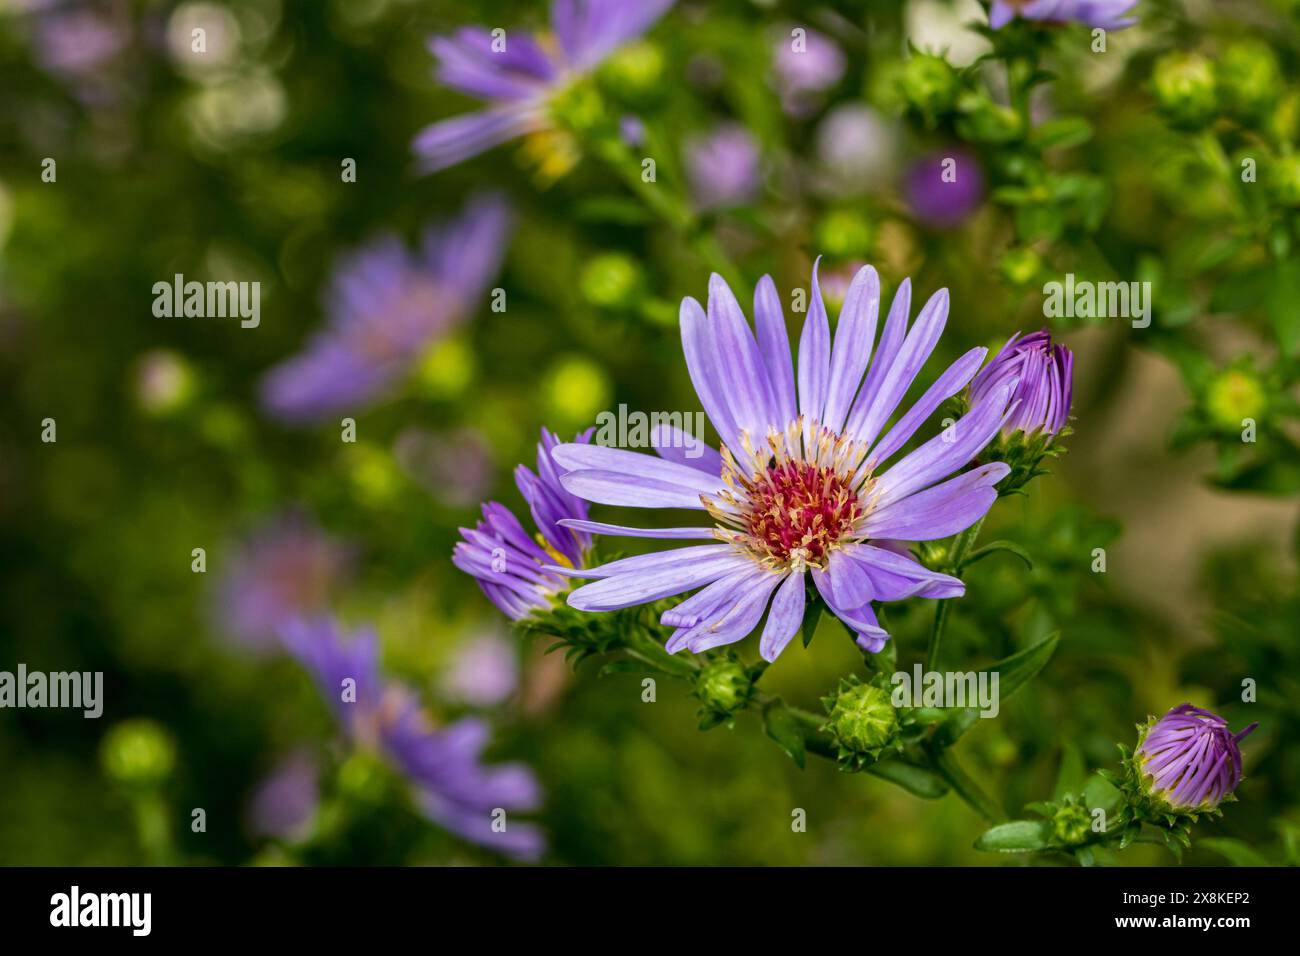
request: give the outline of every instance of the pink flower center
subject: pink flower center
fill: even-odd
[[[833,546],[850,533],[861,515],[858,498],[843,476],[827,467],[792,459],[777,463],[750,478],[742,478],[741,483],[747,494],[748,506],[745,511],[746,542],[753,551],[782,565],[823,567]]]

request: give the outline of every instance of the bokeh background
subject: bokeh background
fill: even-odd
[[[973,659],[995,659],[1051,628],[1064,636],[1050,667],[962,744],[970,771],[1014,815],[1084,769],[1114,766],[1136,723],[1187,699],[1261,728],[1245,745],[1247,779],[1223,820],[1201,826],[1189,862],[1296,862],[1300,838],[1300,603],[1296,589],[1297,408],[1300,5],[1290,1],[1140,0],[1137,27],[1109,33],[1099,54],[1085,26],[1016,29],[1050,79],[1026,85],[977,2],[688,2],[586,80],[586,107],[623,122],[632,154],[656,159],[657,182],[639,187],[575,132],[506,145],[435,175],[419,174],[410,141],[427,124],[475,105],[435,83],[425,38],[466,24],[544,29],[544,3],[419,0],[242,0],[226,3],[0,1],[0,669],[103,670],[106,708],[98,721],[63,710],[0,710],[0,864],[503,863],[422,819],[382,770],[342,749],[328,710],[297,663],[232,635],[230,590],[251,565],[305,605],[376,627],[386,672],[407,681],[440,720],[480,713],[495,729],[490,757],[527,762],[547,793],[540,813],[552,864],[964,864],[997,862],[971,848],[985,824],[953,796],[932,802],[817,760],[801,771],[743,714],[733,729],[696,730],[698,700],[668,680],[643,704],[639,676],[570,667],[542,641],[522,641],[448,557],[485,498],[521,508],[511,470],[533,459],[540,426],[568,436],[620,403],[642,410],[697,410],[680,352],[675,306],[723,267],[745,302],[757,277],[770,272],[787,303],[820,253],[827,295],[857,262],[875,263],[888,292],[909,274],[919,295],[949,287],[953,312],[932,366],[1045,324],[1076,352],[1075,432],[1052,474],[994,509],[988,535],[1018,541],[1035,559],[1032,571],[1004,554],[976,564],[952,625],[952,646]],[[274,420],[259,403],[259,381],[321,328],[339,258],[385,232],[409,242],[489,187],[505,195],[514,223],[498,276],[509,306],[494,313],[486,296],[426,348],[391,396],[356,413],[357,442],[342,442],[337,418],[299,428]],[[1152,281],[1154,322],[1044,318],[1042,286],[1071,272],[1094,280]],[[261,323],[153,316],[152,284],[174,275],[261,282]],[[764,682],[807,707],[861,661],[849,642],[827,638],[785,653]],[[931,612],[905,603],[889,616],[902,661],[922,654]],[[941,156],[959,156],[963,198],[929,196]],[[815,35],[817,69],[782,62],[794,26]],[[259,541],[297,534],[283,565],[252,565]],[[1167,851],[1137,846],[1121,863],[1172,864]],[[1241,157],[1258,161],[1258,181],[1241,182]],[[807,810],[808,833],[791,832],[791,809]],[[1241,703],[1242,679],[1258,681],[1258,702]],[[1241,441],[1243,418],[1257,421],[1256,442]],[[192,832],[191,809],[206,810],[206,831]],[[194,27],[206,30],[206,53],[191,50]]]

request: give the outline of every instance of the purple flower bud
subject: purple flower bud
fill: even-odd
[[[1173,808],[1182,810],[1211,809],[1217,806],[1236,789],[1242,778],[1242,761],[1238,743],[1257,728],[1256,722],[1234,735],[1223,718],[1207,710],[1185,703],[1172,709],[1146,731],[1135,753],[1142,776],[1143,785],[1151,795],[1160,797]]]
[[[1017,333],[975,377],[970,385],[970,396],[973,403],[994,392],[1007,382],[1018,379],[1013,396],[1013,406],[1003,427],[1004,435],[1015,432],[1056,434],[1068,421],[1072,397],[1072,377],[1073,355],[1064,345],[1053,345],[1049,331],[1043,330],[1022,336]]]
[[[984,177],[978,162],[974,156],[959,149],[950,149],[928,155],[912,165],[906,175],[905,190],[909,204],[917,221],[931,227],[944,229],[958,227],[978,208],[984,197]]]

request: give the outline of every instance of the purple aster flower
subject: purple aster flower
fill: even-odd
[[[552,453],[561,444],[557,436],[544,429],[538,449],[536,474],[521,463],[515,471],[516,483],[529,508],[538,532],[535,540],[510,510],[495,501],[482,505],[483,518],[474,529],[460,528],[462,539],[453,550],[454,565],[474,577],[486,596],[502,611],[516,621],[551,606],[557,595],[569,587],[566,577],[547,568],[556,564],[569,569],[584,568],[592,542],[588,530],[565,526],[567,519],[585,520],[588,505],[561,485],[563,470]],[[575,443],[588,444],[594,431],[590,429],[576,437]]]
[[[977,209],[984,196],[984,179],[978,161],[970,154],[958,148],[929,154],[914,164],[907,173],[905,186],[907,197],[915,218],[923,224],[938,228],[950,228],[960,225]]]
[[[825,604],[856,633],[859,645],[874,653],[889,637],[879,625],[871,604],[920,596],[942,600],[965,593],[962,580],[926,568],[906,554],[899,544],[953,536],[984,516],[998,495],[993,486],[1009,471],[1005,464],[993,463],[962,471],[1004,425],[1014,382],[1006,383],[974,405],[952,428],[889,463],[938,407],[972,380],[988,350],[968,351],[937,378],[911,408],[893,416],[938,342],[948,314],[948,291],[933,294],[909,330],[911,281],[900,285],[877,343],[880,283],[873,267],[859,269],[847,293],[833,340],[814,265],[810,302],[794,366],[780,299],[770,276],[761,280],[754,294],[755,331],[724,279],[711,278],[707,311],[691,297],[682,301],[681,328],[687,368],[704,409],[723,443],[722,452],[688,460],[666,435],[651,438],[660,459],[620,449],[571,443],[554,449],[564,488],[593,502],[630,507],[703,510],[713,518],[713,526],[644,530],[566,518],[561,524],[578,530],[654,538],[715,539],[712,543],[636,556],[570,575],[597,579],[571,592],[567,603],[583,611],[610,611],[701,589],[661,616],[661,624],[675,628],[666,649],[699,652],[741,640],[756,627],[771,602],[759,647],[764,660],[774,661],[798,630],[805,611],[805,582],[808,574]]]
[[[220,631],[248,649],[264,651],[277,649],[280,628],[291,618],[320,613],[327,607],[333,591],[346,575],[351,560],[349,549],[327,535],[302,512],[294,511],[274,519],[254,530],[223,563],[225,570],[215,589],[215,613]]]
[[[248,812],[248,825],[251,832],[258,836],[268,836],[290,841],[301,839],[319,804],[319,767],[315,758],[309,751],[299,750],[283,758],[259,784],[250,801]]]
[[[1242,765],[1239,743],[1257,728],[1258,723],[1253,723],[1234,735],[1223,718],[1207,710],[1185,703],[1171,709],[1148,729],[1136,751],[1147,789],[1177,810],[1208,809],[1216,807],[1238,787],[1242,777]]]
[[[476,637],[457,650],[452,664],[443,681],[443,687],[449,697],[476,707],[492,707],[498,705],[514,692],[519,683],[519,664],[514,643],[497,633],[488,633]]]
[[[451,36],[434,36],[428,46],[439,62],[435,76],[441,84],[490,104],[487,109],[436,122],[418,134],[412,146],[425,173],[450,167],[500,144],[531,133],[553,128],[549,114],[551,101],[577,78],[588,73],[618,48],[649,30],[673,4],[674,0],[552,0],[550,20],[555,42],[523,31],[508,31],[495,42],[491,31],[481,27],[464,27]]]
[[[705,135],[692,137],[685,143],[687,176],[696,206],[702,210],[729,208],[745,204],[757,194],[761,181],[760,156],[758,144],[750,132],[739,124],[725,124]]]
[[[329,324],[297,355],[271,370],[262,383],[262,403],[271,415],[285,423],[302,424],[341,413],[361,411],[391,391],[428,347],[462,322],[500,267],[509,225],[509,214],[501,198],[483,195],[471,201],[459,219],[427,230],[419,254],[414,256],[397,237],[380,237],[346,259],[334,274],[326,304]]]
[[[990,27],[999,29],[1015,18],[1055,23],[1077,22],[1093,28],[1112,29],[1121,29],[1134,25],[1137,18],[1121,16],[1136,5],[1137,0],[993,0],[989,16]]]
[[[773,63],[776,84],[784,111],[795,116],[807,115],[816,103],[816,95],[836,85],[845,73],[845,58],[838,45],[827,36],[817,31],[806,28],[800,42],[792,35],[793,27],[787,27],[778,36],[775,43]]]
[[[1053,436],[1067,424],[1071,407],[1073,354],[1065,345],[1052,344],[1050,332],[1043,330],[1022,336],[1018,332],[975,377],[970,385],[970,399],[976,402],[1012,381],[1019,380],[1012,397],[1019,402],[1004,426],[1006,432],[1022,431],[1029,434],[1040,431]]]
[[[348,640],[331,618],[293,620],[282,629],[285,646],[312,675],[352,743],[381,754],[410,784],[416,805],[427,818],[468,840],[513,857],[534,860],[544,851],[544,839],[536,826],[506,818],[504,831],[493,829],[497,812],[526,813],[538,807],[541,793],[532,772],[522,764],[484,765],[479,758],[489,739],[489,729],[483,721],[468,719],[435,729],[409,689],[380,678],[378,642],[373,630],[362,630]],[[356,688],[348,695],[344,686]]]

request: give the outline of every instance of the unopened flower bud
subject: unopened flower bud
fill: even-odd
[[[696,694],[703,701],[705,713],[720,716],[730,715],[743,708],[750,700],[753,690],[752,680],[743,664],[732,658],[722,658],[711,661],[702,668],[696,680]]]
[[[908,105],[933,125],[941,115],[952,109],[960,89],[960,79],[955,69],[943,56],[918,52],[905,62],[898,81],[900,92]]]
[[[1185,703],[1172,709],[1160,719],[1149,724],[1140,737],[1133,759],[1143,792],[1174,810],[1182,812],[1212,810],[1234,793],[1242,778],[1242,763],[1239,743],[1259,726],[1255,722],[1234,735],[1223,718],[1207,710]]]
[[[830,732],[838,745],[840,763],[848,768],[857,769],[876,761],[885,749],[896,746],[899,727],[898,714],[892,703],[890,690],[876,682],[862,684],[855,677],[841,681],[836,697],[823,699],[829,711],[824,729]]]
[[[139,787],[157,786],[169,777],[175,765],[175,743],[170,733],[157,722],[146,719],[132,719],[117,724],[111,728],[102,741],[100,751],[101,763],[107,775],[118,783]]]
[[[1158,58],[1153,69],[1152,87],[1157,106],[1173,125],[1193,129],[1201,127],[1213,117],[1216,111],[1216,85],[1213,67],[1209,60],[1199,54],[1183,52],[1170,52]]]
[[[1218,61],[1216,71],[1220,103],[1226,112],[1243,120],[1258,119],[1275,100],[1282,87],[1277,59],[1271,47],[1262,41],[1250,39],[1236,42],[1228,46]]]

